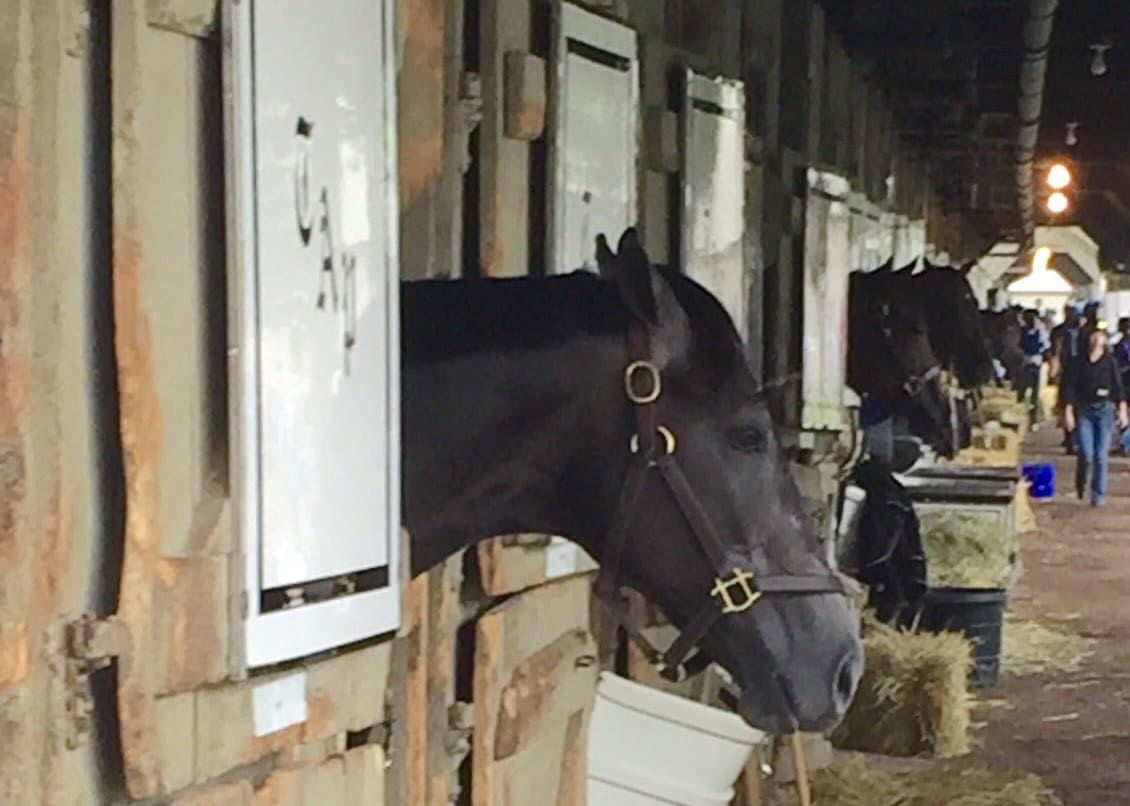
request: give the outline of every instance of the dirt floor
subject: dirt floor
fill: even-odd
[[[1024,461],[1055,461],[1057,468],[1057,495],[1054,501],[1034,503],[1040,531],[1025,538],[1022,557],[1024,572],[1010,604],[1010,612],[1097,640],[1096,650],[1078,672],[1003,677],[997,686],[981,693],[986,703],[977,709],[979,756],[994,767],[1034,771],[1057,790],[1067,806],[1130,804],[1130,459],[1112,458],[1109,503],[1099,510],[1075,499],[1073,484],[1074,459],[1060,449],[1061,432],[1050,427],[1029,436]]]

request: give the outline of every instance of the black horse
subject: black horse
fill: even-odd
[[[949,457],[955,454],[955,433],[952,408],[943,380],[943,362],[935,352],[930,337],[929,299],[905,293],[903,280],[892,272],[889,263],[872,272],[853,271],[849,279],[849,332],[847,382],[852,389],[889,413],[904,415],[912,431],[940,454]]]
[[[1022,330],[1022,324],[1020,316],[1015,309],[1009,308],[999,311],[981,311],[981,319],[988,347],[993,357],[997,359],[1005,369],[1006,377],[1014,384],[1019,382],[1024,359],[1024,355],[1020,345]]]
[[[923,268],[915,273],[913,263],[894,272],[898,305],[910,305],[915,300],[926,300],[925,310],[931,347],[946,369],[952,372],[963,389],[976,390],[992,381],[994,376],[993,365],[980,315],[979,307],[967,278],[968,267],[960,269],[934,264],[923,258]]]
[[[842,717],[861,674],[861,644],[838,577],[830,571],[808,520],[734,326],[716,299],[691,279],[652,265],[629,229],[614,255],[600,239],[600,276],[582,272],[552,278],[411,282],[402,286],[402,458],[404,519],[410,532],[413,573],[422,572],[461,548],[493,535],[536,532],[568,536],[601,561],[602,593],[629,585],[659,605],[684,635],[667,659],[679,662],[693,643],[730,672],[742,690],[738,711],[749,723],[773,733],[826,729]]]

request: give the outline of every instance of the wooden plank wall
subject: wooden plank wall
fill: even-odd
[[[473,806],[515,806],[530,803],[553,803],[559,806],[582,806],[585,802],[585,739],[599,665],[589,618],[590,578],[579,576],[548,583],[514,596],[482,616],[477,622],[474,676],[474,709]]]

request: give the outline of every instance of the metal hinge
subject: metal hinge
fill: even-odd
[[[130,637],[127,628],[114,617],[99,619],[90,614],[84,614],[66,626],[66,706],[69,719],[66,734],[67,749],[75,749],[82,745],[90,729],[93,702],[88,679],[92,673],[110,665],[113,660],[127,654],[130,644]]]

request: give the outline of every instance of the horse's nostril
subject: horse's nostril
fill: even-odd
[[[854,655],[850,655],[842,661],[835,683],[835,689],[837,704],[845,710],[855,693],[856,681]]]

